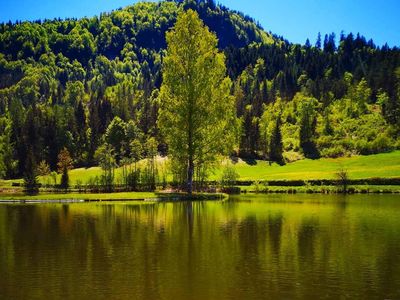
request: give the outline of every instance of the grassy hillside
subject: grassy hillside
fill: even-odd
[[[257,180],[261,181],[266,180],[297,180],[301,179],[305,180],[320,179],[334,179],[336,173],[339,169],[343,168],[347,170],[351,179],[360,179],[377,177],[386,178],[400,177],[400,150],[395,152],[366,156],[357,156],[344,158],[311,160],[307,159],[298,161],[282,166],[275,164],[270,165],[264,161],[255,161],[251,163],[240,161],[233,166],[240,175],[239,180]],[[79,182],[84,185],[92,178],[96,176],[101,176],[102,171],[98,166],[86,169],[82,168],[72,170],[69,172],[71,184],[76,184]],[[220,180],[223,167],[219,167],[210,177],[211,180]],[[8,181],[0,181],[0,186],[11,186],[11,182],[22,182],[22,180],[10,180]],[[115,170],[116,181],[120,180],[122,173],[122,167]],[[164,160],[159,159],[159,168],[166,169]],[[40,178],[41,183],[52,182],[50,177],[46,178]],[[60,176],[56,179],[59,183]]]
[[[306,159],[298,161],[282,166],[275,164],[269,166],[268,162],[262,161],[256,161],[255,164],[249,164],[243,161],[239,162],[234,166],[240,176],[240,180],[294,180],[329,179],[333,179],[337,171],[342,168],[347,170],[351,179],[360,179],[378,177],[387,178],[400,176],[400,150],[395,152],[364,156],[360,156],[332,159],[326,158],[315,160]],[[221,177],[221,170],[219,170],[213,175],[213,179],[217,179]]]
[[[395,152],[365,156],[360,156],[332,159],[322,159],[314,160],[306,159],[298,161],[282,166],[274,163],[270,166],[266,161],[256,161],[253,163],[247,163],[243,161],[238,161],[234,166],[240,176],[240,180],[290,180],[303,179],[307,180],[316,179],[333,179],[338,169],[343,168],[347,170],[351,179],[379,177],[385,178],[394,177],[400,177],[400,150]],[[74,184],[78,180],[85,183],[92,177],[101,175],[101,169],[97,167],[86,169],[75,169],[70,172],[70,178]],[[221,177],[223,166],[215,171],[210,177],[211,180],[219,180]],[[115,173],[117,180],[121,177],[122,172],[122,168],[118,168]]]

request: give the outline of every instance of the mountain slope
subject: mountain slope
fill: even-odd
[[[175,23],[177,14],[182,10],[191,8],[197,11],[207,26],[219,36],[219,45],[222,50],[228,46],[242,47],[254,42],[263,42],[268,43],[273,42],[273,38],[259,27],[253,20],[238,12],[232,11],[224,7],[215,5],[213,1],[162,1],[160,2],[140,2],[134,5],[108,13],[103,14],[99,17],[79,19],[61,20],[29,22],[24,22],[16,24],[2,24],[0,28],[1,37],[0,52],[13,60],[20,58],[26,59],[30,57],[36,60],[43,54],[50,51],[56,54],[61,53],[71,60],[76,59],[81,63],[85,64],[96,55],[104,55],[110,59],[120,56],[125,44],[130,43],[138,52],[142,48],[159,50],[166,48],[165,33]]]
[[[42,161],[48,163],[52,170],[56,170],[58,153],[65,147],[71,152],[76,166],[95,165],[94,154],[99,145],[112,140],[110,132],[121,131],[121,138],[114,147],[123,150],[118,156],[129,155],[127,147],[133,139],[143,144],[151,136],[157,139],[160,152],[166,154],[166,148],[157,128],[158,92],[162,79],[162,60],[166,49],[165,32],[173,26],[179,12],[190,8],[196,10],[210,30],[217,34],[220,49],[225,52],[228,75],[233,79],[238,115],[243,121],[242,135],[238,153],[243,156],[258,156],[271,157],[271,133],[275,124],[281,124],[281,142],[285,157],[341,156],[356,153],[367,154],[388,151],[399,147],[400,107],[400,52],[398,48],[378,47],[360,35],[341,36],[337,45],[334,35],[330,35],[315,45],[296,45],[265,32],[254,20],[240,13],[215,4],[213,0],[144,2],[91,18],[0,24],[0,177],[20,176],[24,173],[27,163],[33,158],[36,164]]]

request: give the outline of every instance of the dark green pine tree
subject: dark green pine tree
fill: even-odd
[[[24,180],[24,190],[26,194],[30,195],[34,195],[38,194],[39,190],[39,185],[37,177],[36,166],[36,164],[34,156],[32,150],[28,150],[27,156],[26,159],[25,171]]]
[[[315,46],[316,48],[321,49],[321,34],[322,33],[318,32],[317,40]]]
[[[284,163],[283,154],[283,147],[281,129],[281,118],[279,115],[277,119],[276,118],[276,123],[271,137],[270,146],[270,151],[269,156],[271,161],[274,161],[281,165],[285,164]]]
[[[400,66],[395,72],[396,81],[395,88],[396,86],[396,90],[392,95],[387,97],[384,102],[383,105],[383,114],[386,119],[390,124],[400,126]]]
[[[76,130],[75,136],[76,144],[77,144],[75,156],[79,159],[82,159],[82,155],[84,151],[85,151],[87,147],[86,132],[87,129],[86,122],[85,110],[82,101],[79,101],[75,108],[75,118],[76,122],[75,126]]]
[[[323,118],[323,131],[324,135],[333,135],[334,131],[329,117],[329,113],[325,113],[325,114]]]
[[[64,166],[61,179],[60,186],[62,189],[67,190],[69,187],[69,179],[68,170],[66,166]]]

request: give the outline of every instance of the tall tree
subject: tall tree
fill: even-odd
[[[118,117],[115,117],[109,125],[106,130],[105,137],[105,142],[113,147],[115,151],[116,160],[117,164],[119,163],[122,155],[122,146],[126,139],[126,123]]]
[[[0,117],[0,179],[4,176],[10,177],[13,175],[16,168],[16,162],[13,158],[14,148],[14,144],[12,141],[12,133],[13,125],[11,120],[6,117]]]
[[[102,183],[106,190],[106,191],[111,192],[113,188],[114,179],[115,175],[114,172],[116,165],[114,150],[111,145],[107,144],[103,144],[96,150],[95,157],[103,171],[102,179]]]
[[[315,133],[317,121],[317,110],[318,102],[316,99],[309,97],[305,97],[301,93],[297,93],[295,97],[298,103],[298,121],[300,128],[299,137],[300,141],[300,145],[304,154],[308,158],[318,158],[319,156],[318,150],[315,143]]]
[[[316,42],[315,47],[321,49],[321,34],[319,31],[318,34]]]
[[[231,81],[226,75],[225,58],[224,54],[220,53],[217,48],[218,41],[215,35],[210,32],[200,19],[197,13],[190,9],[180,14],[174,27],[166,36],[168,46],[163,68],[163,81],[161,89],[161,103],[159,124],[168,144],[170,155],[185,172],[188,193],[192,193],[195,168],[210,165],[215,159],[218,154],[224,154],[232,150],[235,139],[234,128],[236,120],[235,113],[234,98],[230,95]]]
[[[58,161],[57,165],[58,167],[58,171],[62,174],[61,178],[60,187],[63,189],[67,190],[69,186],[69,181],[68,170],[72,169],[73,165],[72,164],[72,159],[69,152],[65,147],[63,150],[61,150],[58,156]]]
[[[36,164],[33,152],[30,148],[27,153],[24,178],[24,190],[26,194],[30,195],[34,195],[39,193],[39,184],[37,176]]]
[[[155,159],[157,155],[158,151],[157,150],[158,147],[156,139],[152,137],[146,141],[145,146],[146,155],[148,159],[147,177],[147,181],[148,187],[151,191],[156,189],[156,163]]]
[[[282,165],[284,164],[283,153],[283,147],[281,129],[281,116],[279,115],[276,119],[273,130],[270,143],[269,145],[270,147],[269,156],[270,160],[277,162],[277,163]]]
[[[69,187],[69,180],[68,169],[65,167],[64,167],[62,172],[60,186],[62,189],[67,190]]]

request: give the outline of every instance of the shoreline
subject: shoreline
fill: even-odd
[[[0,194],[0,204],[47,204],[54,203],[65,204],[99,202],[114,202],[130,203],[137,202],[146,203],[169,202],[194,201],[213,201],[224,200],[231,196],[259,195],[278,194],[285,194],[289,195],[300,194],[309,194],[332,195],[336,194],[349,195],[355,194],[362,195],[370,195],[387,194],[400,195],[400,186],[392,186],[384,188],[381,186],[375,187],[371,186],[360,188],[360,186],[355,188],[350,186],[347,193],[342,192],[336,188],[319,186],[306,187],[276,186],[272,186],[262,189],[258,189],[253,186],[248,186],[239,193],[229,195],[225,193],[197,193],[190,196],[184,193],[167,193],[163,192],[147,193],[134,192],[126,193],[101,193],[97,194],[91,193],[67,193],[63,194],[51,193],[45,193],[32,196],[21,194]]]
[[[17,194],[0,194],[0,203],[76,203],[99,202],[162,202],[185,201],[201,201],[224,200],[229,195],[222,193],[195,193],[191,195],[184,193],[146,192],[147,193],[139,192],[127,192],[125,193],[40,193],[32,196],[19,193]]]
[[[292,186],[289,185],[285,186],[281,185],[277,186],[258,184],[259,185],[240,186],[241,190],[241,193],[257,193],[261,194],[280,193],[294,194],[298,193],[313,194],[311,193],[330,194],[344,194],[342,186],[324,185],[314,185]],[[347,194],[400,194],[400,185],[352,185],[350,183],[347,187]]]

